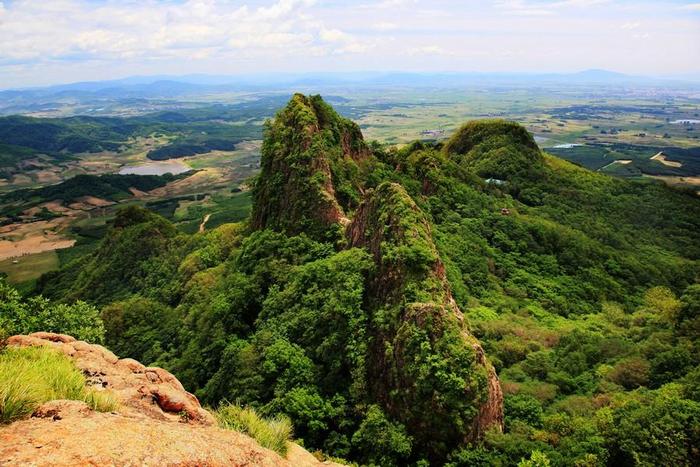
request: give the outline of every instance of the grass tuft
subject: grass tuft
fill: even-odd
[[[112,393],[87,388],[82,374],[66,356],[46,347],[36,347],[20,348],[8,347],[0,350],[0,423],[8,423],[31,415],[42,403],[59,399],[77,400],[86,402],[94,411],[114,411],[119,405]]]
[[[220,427],[237,431],[244,433],[252,437],[262,446],[272,450],[283,456],[287,455],[288,443],[291,439],[293,429],[290,419],[284,416],[278,416],[271,418],[262,418],[253,408],[244,408],[234,404],[227,404],[222,406],[214,413],[217,419]]]
[[[94,411],[103,412],[113,412],[118,410],[120,405],[118,400],[114,394],[110,391],[103,390],[87,389],[82,400]]]

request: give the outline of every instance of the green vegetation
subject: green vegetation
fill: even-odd
[[[58,290],[64,298],[73,297],[81,297],[103,304],[107,296],[111,299],[128,296],[131,291],[151,287],[154,293],[163,298],[175,292],[167,287],[166,278],[177,270],[178,262],[177,258],[168,258],[167,251],[177,254],[176,248],[180,240],[178,233],[174,226],[160,216],[137,206],[131,206],[120,210],[113,222],[113,228],[102,241],[100,248],[93,253],[70,263],[61,271],[50,272],[42,277],[38,283],[50,296],[58,296]],[[163,277],[147,276],[158,269],[162,271]]]
[[[122,355],[167,367],[204,402],[214,406],[229,400],[254,408],[262,417],[288,416],[306,447],[368,465],[540,465],[563,466],[698,464],[700,416],[700,304],[700,202],[696,196],[655,183],[638,183],[593,172],[539,151],[530,135],[516,123],[493,120],[466,124],[446,144],[417,142],[398,149],[363,143],[360,133],[319,98],[297,95],[267,128],[261,175],[254,184],[251,222],[225,225],[201,233],[183,234],[164,218],[136,206],[123,210],[95,251],[40,279],[37,291],[62,302],[83,299],[102,306],[107,345]],[[493,370],[498,372],[504,395],[504,431],[498,430],[498,413],[481,410],[492,397]]]
[[[95,342],[102,342],[104,337],[104,327],[98,311],[95,307],[87,303],[79,301],[71,305],[60,303],[53,303],[40,296],[23,299],[17,291],[0,279],[0,327],[6,335],[25,334],[41,331],[69,334],[79,339]]]
[[[240,141],[236,140],[215,140],[211,139],[198,143],[192,143],[190,137],[187,142],[169,144],[163,147],[152,150],[148,152],[147,157],[153,160],[166,160],[176,158],[191,156],[199,154],[204,154],[215,150],[230,151],[234,150],[236,145]]]
[[[291,440],[292,432],[292,424],[288,417],[280,416],[269,419],[260,417],[254,409],[250,408],[245,408],[232,404],[223,404],[215,413],[218,422],[220,427],[237,431],[248,435],[255,439],[262,446],[272,450],[284,457],[287,453],[288,448],[288,444]]]
[[[44,402],[61,399],[84,401],[94,410],[105,412],[115,411],[119,406],[114,396],[108,392],[87,388],[85,378],[67,357],[52,349],[44,347],[15,348],[7,347],[0,350],[0,424],[9,423],[29,416]]]
[[[292,234],[304,232],[313,238],[338,240],[341,235],[336,222],[343,216],[343,210],[356,205],[359,200],[358,184],[360,172],[358,165],[366,157],[368,150],[357,125],[341,117],[318,96],[307,97],[297,93],[274,120],[266,124],[261,163],[263,176],[258,177],[253,189],[254,205],[252,220],[254,228],[265,228],[280,229]]]
[[[120,119],[108,118],[74,117],[66,119],[38,119],[30,117],[16,116],[0,117],[0,139],[4,144],[13,146],[10,155],[23,156],[29,155],[29,150],[33,154],[45,154],[61,157],[61,154],[72,153],[95,152],[109,150],[118,150],[124,140],[131,129],[125,126],[119,126]],[[24,148],[23,152],[15,148]]]
[[[165,111],[127,117],[109,117],[75,116],[60,118],[38,118],[15,115],[0,118],[0,178],[11,180],[14,175],[34,175],[43,168],[54,165],[62,167],[69,162],[83,160],[90,153],[128,154],[144,151],[149,159],[159,160],[203,154],[215,150],[231,151],[240,142],[254,140],[259,140],[262,132],[261,122],[282,102],[283,97],[275,96],[228,105],[199,105],[194,108],[182,108],[175,111]],[[140,148],[139,139],[158,138],[157,147]]]

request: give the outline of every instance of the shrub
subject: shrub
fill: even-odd
[[[365,459],[369,461],[370,465],[379,465],[383,466],[404,465],[405,461],[411,453],[412,447],[412,438],[406,434],[404,426],[389,420],[378,406],[371,405],[365,418],[352,438],[353,444],[361,450]]]
[[[244,408],[234,404],[223,404],[215,413],[219,426],[223,428],[238,431],[246,434],[252,437],[262,446],[276,452],[285,457],[288,448],[287,444],[291,437],[293,428],[290,420],[286,417],[282,416],[278,416],[271,418],[263,418],[252,408]]]
[[[700,403],[679,397],[676,393],[678,388],[668,385],[658,391],[639,391],[632,394],[627,400],[622,399],[620,405],[613,408],[611,421],[604,434],[610,445],[611,458],[609,465],[640,465],[644,466],[667,465],[700,465],[700,453],[697,448],[700,444]]]
[[[551,465],[549,459],[546,454],[540,451],[533,451],[529,460],[523,459],[518,463],[518,467],[548,467]]]
[[[71,305],[53,303],[41,296],[23,299],[16,290],[0,279],[0,331],[10,336],[16,334],[26,334],[41,331],[69,334],[78,339],[94,342],[101,343],[104,337],[104,326],[97,309],[93,306],[81,301],[75,303]]]
[[[618,362],[607,376],[608,379],[628,389],[633,389],[647,384],[649,376],[650,366],[649,362],[642,358],[638,357],[629,357]]]
[[[62,399],[85,401],[94,411],[113,411],[118,407],[118,403],[111,393],[87,388],[82,374],[67,357],[51,349],[42,347],[20,348],[7,347],[0,352],[0,423],[8,423],[27,416],[34,412],[38,406],[47,401]]]
[[[506,429],[510,429],[512,424],[516,419],[524,422],[533,427],[540,427],[542,424],[542,407],[540,402],[532,396],[520,394],[505,397],[504,405],[505,421]]]

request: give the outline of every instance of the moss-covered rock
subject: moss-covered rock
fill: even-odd
[[[323,240],[336,240],[341,237],[341,224],[346,221],[346,211],[356,205],[359,199],[360,163],[369,156],[369,151],[356,124],[340,116],[319,96],[309,97],[296,93],[287,106],[271,121],[267,123],[262,151],[261,172],[254,186],[254,204],[252,218],[252,227],[258,229],[269,228],[291,234],[305,233],[313,238]]]
[[[368,377],[370,397],[394,419],[405,425],[418,446],[436,462],[444,460],[444,456],[459,443],[480,437],[488,427],[502,427],[502,395],[495,371],[485,358],[481,346],[465,327],[463,316],[452,297],[445,270],[432,237],[429,221],[404,188],[397,183],[383,183],[373,191],[359,207],[347,233],[350,246],[367,248],[372,253],[377,267],[369,279],[366,302],[372,312],[371,329],[373,336],[368,358]]]

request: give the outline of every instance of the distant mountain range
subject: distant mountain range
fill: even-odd
[[[512,73],[450,72],[430,73],[408,72],[348,72],[290,73],[245,74],[230,76],[201,74],[136,76],[113,80],[79,82],[42,87],[4,90],[0,92],[0,99],[10,99],[20,96],[58,96],[70,94],[94,95],[98,94],[107,97],[116,91],[123,97],[125,92],[136,97],[178,95],[191,92],[237,90],[262,90],[272,88],[286,88],[302,86],[335,86],[350,85],[373,86],[389,85],[410,86],[451,86],[488,83],[497,84],[511,84],[540,82],[544,83],[599,84],[673,84],[689,83],[693,81],[630,75],[604,70],[593,69],[574,73]]]
[[[5,115],[34,113],[55,114],[60,112],[113,115],[127,108],[134,109],[140,114],[160,110],[166,107],[196,100],[204,96],[225,99],[226,94],[240,93],[289,94],[297,91],[311,93],[340,93],[348,91],[391,88],[440,89],[474,88],[485,89],[563,87],[581,88],[587,86],[613,90],[648,88],[700,91],[700,81],[634,76],[603,70],[588,70],[576,73],[515,73],[445,72],[433,73],[411,72],[338,72],[245,74],[230,76],[200,74],[137,76],[114,80],[80,82],[42,87],[0,90],[0,114]]]

